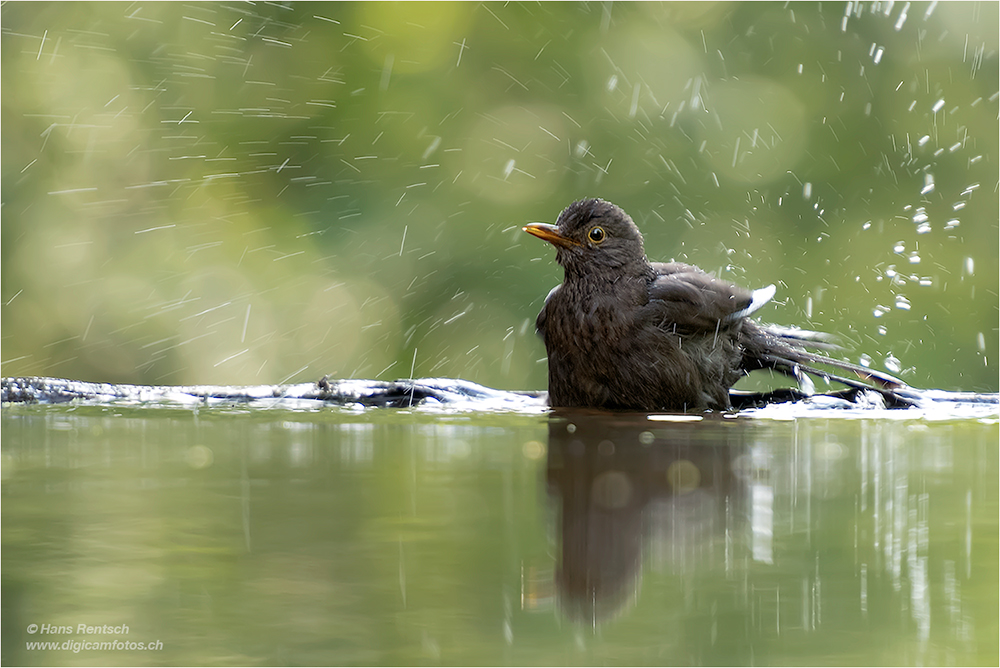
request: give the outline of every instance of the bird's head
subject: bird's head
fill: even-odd
[[[556,261],[564,267],[568,275],[584,271],[589,275],[607,273],[614,277],[631,273],[642,274],[648,270],[649,265],[644,252],[642,235],[630,217],[617,205],[598,199],[584,199],[569,205],[560,215],[556,224],[532,223],[524,226],[523,230],[552,244],[557,250]]]

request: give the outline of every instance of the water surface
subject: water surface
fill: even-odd
[[[314,411],[96,406],[8,406],[3,409],[3,661],[4,665],[619,664],[917,665],[997,663],[998,462],[996,418],[934,419],[913,411],[847,419],[829,416],[687,418],[574,412],[541,415],[333,409]],[[125,649],[85,649],[80,643],[110,641]],[[27,649],[36,641],[56,643],[58,649]],[[78,631],[81,623],[113,632]],[[127,649],[139,642],[153,644],[153,650]]]

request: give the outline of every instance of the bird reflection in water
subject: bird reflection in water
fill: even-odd
[[[745,508],[747,495],[734,474],[733,463],[745,450],[742,429],[706,429],[695,421],[724,419],[718,416],[654,416],[576,411],[557,411],[550,417],[547,474],[548,495],[557,507],[561,547],[555,574],[556,593],[561,613],[571,620],[596,626],[627,610],[640,594],[644,546],[654,538],[656,561],[672,563],[679,571],[727,552],[715,549],[715,541],[724,541],[730,515]],[[656,421],[657,417],[683,422]]]

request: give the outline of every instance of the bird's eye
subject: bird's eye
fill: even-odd
[[[599,244],[605,240],[606,234],[603,228],[599,226],[595,226],[589,230],[588,237],[591,242],[595,244]]]

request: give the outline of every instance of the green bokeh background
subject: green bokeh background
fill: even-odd
[[[596,195],[623,205],[643,230],[653,259],[684,259],[747,286],[779,284],[777,301],[763,319],[839,333],[850,358],[896,369],[913,385],[970,390],[998,390],[998,3],[707,3],[627,4],[320,3],[248,5],[164,3],[6,3],[0,10],[2,25],[2,375],[45,375],[114,382],[257,384],[345,377],[454,376],[510,390],[545,387],[544,351],[532,324],[545,295],[562,277],[549,248],[519,231],[526,221],[552,221],[570,200]]]

